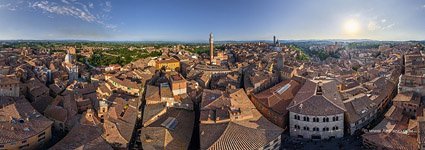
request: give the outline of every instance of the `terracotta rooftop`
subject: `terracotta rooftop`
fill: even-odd
[[[52,119],[63,122],[64,123],[66,122],[68,118],[67,117],[67,110],[62,107],[58,106],[50,106],[52,105],[48,106],[44,112],[45,116]]]
[[[346,110],[341,97],[339,93],[337,88],[336,81],[325,81],[321,83],[317,81],[314,82],[309,80],[308,79],[298,92],[290,105],[287,109],[292,112],[295,112],[300,114],[321,116],[332,115],[345,112]],[[319,89],[321,86],[321,92]]]
[[[128,143],[132,136],[136,122],[138,113],[138,99],[132,99],[126,100],[116,95],[116,98],[113,94],[111,102],[114,103],[110,107],[107,115],[105,118],[105,123],[103,124],[104,130],[103,137],[110,143],[118,142],[119,143]]]
[[[264,146],[273,140],[280,136],[283,130],[267,120],[260,115],[258,111],[255,111],[255,117],[253,119],[241,121],[232,122],[216,124],[201,124],[200,128],[201,140],[201,149],[256,149],[260,148]]]
[[[180,62],[178,60],[174,58],[169,58],[171,59],[159,60],[158,59],[157,63],[175,63]]]
[[[299,83],[293,80],[286,80],[274,86],[269,89],[254,95],[253,96],[260,102],[265,106],[272,109],[273,110],[280,113],[283,113],[287,111],[286,108],[288,107],[295,95],[297,93],[301,86]]]
[[[418,133],[418,139],[420,143],[425,143],[425,117],[418,117],[418,127],[417,125]]]
[[[167,137],[169,137],[171,136],[169,132],[166,128],[160,127],[143,127],[142,130],[142,134],[140,137],[140,138],[142,142],[143,149],[150,150],[161,149],[165,149],[167,142],[169,142]]]
[[[392,106],[386,113],[384,116],[386,116],[384,117],[390,120],[397,121],[401,121],[403,117],[403,109],[395,106]]]
[[[214,90],[204,89],[202,96],[202,100],[201,105],[200,104],[201,109],[205,107],[212,107],[212,105],[216,105],[216,107],[222,107],[218,105],[230,105],[230,101],[227,103],[224,102],[220,103],[222,101],[226,101],[222,98],[223,96],[223,95],[222,91],[216,90]],[[217,98],[218,100],[219,98],[223,100],[219,100],[216,102]]]
[[[377,105],[370,100],[366,95],[362,94],[362,96],[353,98],[343,102],[347,111],[347,118],[349,123],[353,123],[367,116],[371,113],[377,109]]]
[[[164,102],[165,103],[152,104],[146,105],[143,113],[143,119],[142,124],[144,124],[166,108],[166,103]]]
[[[43,96],[38,100],[34,102],[31,103],[31,104],[34,108],[35,109],[39,112],[44,112],[47,107],[52,103],[53,99],[53,98],[48,95],[44,95],[46,96]]]
[[[420,97],[416,96],[413,92],[408,92],[406,93],[398,93],[395,98],[394,96],[393,102],[394,101],[395,102],[408,102],[418,105],[420,104]]]
[[[145,99],[155,101],[160,101],[159,88],[160,87],[152,85],[148,85],[147,84],[146,89]]]
[[[161,83],[160,88],[160,96],[163,97],[169,98],[173,97],[173,95],[169,84],[167,83]]]
[[[45,130],[51,126],[53,122],[46,118],[34,109],[31,105],[25,98],[0,97],[0,139],[0,143],[8,143],[12,142],[21,141],[30,137],[35,136]]]
[[[182,109],[173,108],[169,108],[166,113],[162,115],[155,121],[151,124],[146,127],[142,128],[141,142],[142,140],[143,149],[168,149],[172,150],[179,149],[188,149],[191,140],[193,128],[195,120],[195,116],[194,112]],[[161,125],[169,118],[175,118],[178,123],[177,123],[176,127],[172,130],[166,128]]]
[[[413,137],[405,134],[395,133],[367,133],[362,135],[362,137],[370,143],[372,143],[375,145],[377,145],[386,149],[390,149],[407,150],[417,149],[418,148],[416,138]]]
[[[112,148],[102,137],[102,132],[101,128],[94,126],[87,125],[83,125],[79,124],[79,125],[74,126],[71,130],[62,140],[57,143],[52,147],[50,149],[55,150],[59,150],[78,149],[97,149],[108,150],[112,150]]]
[[[17,80],[11,77],[1,76],[0,77],[0,85],[7,85],[14,84],[18,84],[20,83],[19,80]]]
[[[174,75],[171,76],[172,81],[179,81],[184,79],[178,74]]]
[[[136,82],[134,82],[128,79],[120,79],[115,77],[111,77],[110,80],[122,86],[123,86],[135,89],[139,89],[141,88],[141,84],[140,84]]]
[[[201,149],[258,149],[280,136],[283,130],[266,119],[258,112],[246,94],[243,89],[236,89],[225,91],[211,90],[204,90],[201,106],[201,120],[206,120],[212,117],[213,120],[222,121],[228,119],[225,123],[213,122],[206,124],[201,122],[200,129]],[[233,113],[234,109],[240,111],[240,116],[250,116],[246,119],[240,120],[236,119],[234,120],[229,118]]]

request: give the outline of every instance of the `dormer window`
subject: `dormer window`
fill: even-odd
[[[322,84],[320,81],[317,87],[316,94],[317,95],[322,95]]]

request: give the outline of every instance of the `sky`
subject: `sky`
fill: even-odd
[[[209,32],[213,32],[216,40],[271,40],[274,35],[281,40],[339,39],[405,40],[425,40],[425,0],[0,0],[0,40],[30,39],[35,40],[65,40],[69,39],[80,40],[113,41],[208,41]]]

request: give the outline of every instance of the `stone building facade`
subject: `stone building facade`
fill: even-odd
[[[346,110],[341,97],[338,91],[336,81],[332,80],[307,80],[305,84],[301,88],[287,109],[289,112],[289,127],[291,136],[310,139],[319,139],[340,138],[344,136],[344,114]]]

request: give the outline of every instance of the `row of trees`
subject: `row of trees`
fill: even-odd
[[[189,50],[190,52],[198,54],[207,53],[208,55],[209,51],[209,48],[207,47],[198,47],[200,48],[196,48],[193,50]]]
[[[299,51],[301,52],[300,54],[302,55],[298,55],[296,59],[299,60],[309,60],[309,57],[316,57],[320,59],[321,60],[325,60],[330,57],[337,58],[339,58],[340,57],[338,52],[327,52],[323,50],[310,50],[309,47],[314,44],[312,42],[311,44],[305,43],[301,43],[301,44],[296,46],[294,45],[290,45],[289,48],[293,50]]]
[[[305,61],[309,60],[309,56],[304,53],[304,52],[305,51],[300,48],[294,45],[289,45],[289,49],[297,51],[299,55],[297,55],[296,59],[300,61]]]
[[[135,50],[131,51],[127,49],[116,49],[118,50],[104,51],[95,51],[93,55],[89,58],[88,57],[88,61],[91,65],[98,66],[107,66],[111,64],[118,64],[123,66],[139,59],[150,57],[157,57],[162,55],[162,51],[156,51],[150,52],[150,53],[144,50]],[[109,54],[104,54],[107,53]]]

